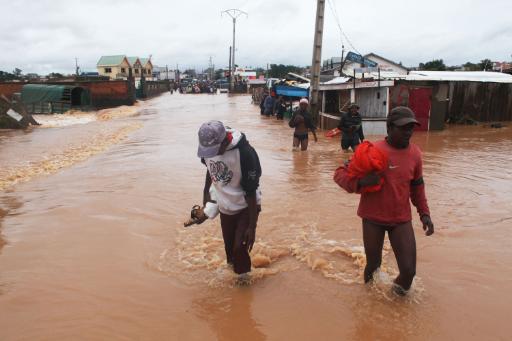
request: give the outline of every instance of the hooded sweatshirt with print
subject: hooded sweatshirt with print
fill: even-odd
[[[217,195],[217,202],[221,213],[229,215],[237,214],[248,206],[245,197],[249,195],[256,194],[257,204],[261,205],[261,192],[259,186],[259,179],[261,175],[261,167],[257,153],[247,140],[244,134],[238,131],[231,129],[225,129],[232,135],[232,139],[224,154],[202,159],[208,170]]]

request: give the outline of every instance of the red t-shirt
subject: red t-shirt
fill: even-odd
[[[357,212],[360,217],[382,224],[394,224],[406,222],[412,220],[410,201],[416,206],[417,210],[420,215],[430,215],[425,193],[425,188],[422,179],[422,161],[420,148],[411,143],[406,149],[397,149],[392,147],[384,140],[374,143],[374,146],[384,152],[388,155],[388,168],[379,174],[383,177],[384,183],[381,190],[377,192],[362,193],[360,199],[359,207]],[[357,184],[358,178],[349,176],[347,170],[350,164],[346,167],[339,167],[334,176],[335,182],[350,193],[360,193],[360,189]]]

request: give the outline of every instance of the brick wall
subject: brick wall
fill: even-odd
[[[5,95],[8,99],[12,99],[11,98],[14,93],[21,92],[21,90],[24,84],[26,84],[27,83],[15,82],[0,82],[0,94],[1,94]]]
[[[104,108],[113,107],[121,105],[133,105],[135,101],[135,93],[132,85],[127,81],[122,80],[116,81],[100,80],[102,81],[76,81],[37,83],[37,84],[60,85],[70,85],[79,86],[88,89],[90,93],[92,107],[97,108]],[[3,94],[10,99],[13,93],[21,92],[23,85],[30,83],[14,82],[0,82],[0,94]]]

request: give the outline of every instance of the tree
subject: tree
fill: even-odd
[[[475,64],[470,62],[468,62],[463,65],[465,71],[477,71],[481,70],[480,66],[479,64]]]
[[[226,77],[224,75],[224,70],[222,69],[217,69],[215,72],[215,80],[221,79]]]
[[[489,59],[484,59],[478,64],[480,69],[481,70],[485,71],[489,70],[492,70],[493,66],[493,62]]]
[[[22,70],[18,68],[15,68],[13,72],[13,73],[16,77],[20,77],[22,73]]]
[[[419,68],[420,70],[439,71],[444,71],[446,70],[446,66],[443,61],[443,59],[436,59],[425,63],[421,63],[419,64]]]
[[[186,73],[189,77],[193,78],[196,78],[197,77],[196,70],[194,69],[187,69],[183,72]]]
[[[6,81],[20,79],[15,74],[3,71],[0,71],[0,81]]]
[[[263,68],[259,67],[255,69],[257,76],[261,75],[265,75],[266,74],[266,70]]]
[[[49,74],[48,73],[48,78],[53,79],[51,78],[56,79],[64,78],[64,75],[60,73],[57,73],[53,72]]]
[[[287,73],[291,72],[301,74],[304,70],[303,68],[296,66],[292,65],[274,64],[270,64],[269,77],[276,78],[283,78],[285,77]]]

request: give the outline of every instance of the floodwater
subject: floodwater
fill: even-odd
[[[389,291],[396,267],[392,251],[386,242],[384,263],[375,285],[363,286],[361,276],[365,261],[361,237],[361,223],[356,214],[358,195],[344,193],[332,180],[333,171],[347,156],[340,153],[338,140],[321,137],[307,152],[291,152],[291,129],[283,122],[261,117],[248,96],[166,94],[140,104],[137,115],[115,115],[102,120],[93,118],[79,124],[57,124],[53,128],[0,132],[0,340],[64,339],[111,340],[116,339],[231,340],[510,340],[512,305],[512,193],[512,128],[458,127],[435,133],[416,133],[413,139],[424,151],[424,170],[429,202],[437,233],[427,238],[415,218],[418,253],[417,277],[408,298],[396,298]],[[196,157],[196,133],[201,122],[215,118],[243,131],[259,154],[262,165],[263,210],[258,224],[256,245],[252,253],[255,266],[252,286],[238,287],[225,263],[218,219],[188,229],[182,227],[192,205],[201,202],[205,168]]]

